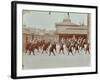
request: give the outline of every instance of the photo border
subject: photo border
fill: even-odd
[[[26,2],[22,1],[12,1],[11,4],[11,78],[16,79],[27,78],[31,78],[46,77],[50,77],[61,76],[76,75],[81,75],[85,74],[83,75],[88,74],[97,74],[98,72],[98,7],[96,6],[80,5],[76,5],[68,4],[62,4],[52,3],[48,3],[34,2],[28,2],[24,1]],[[96,65],[95,70],[97,71],[93,72],[84,72],[80,73],[82,72],[78,73],[71,73],[57,74],[44,75],[40,75],[34,76],[35,75],[25,76],[17,76],[17,4],[26,4],[30,5],[28,4],[35,5],[43,5],[47,6],[45,5],[49,6],[53,6],[68,7],[75,7],[79,8],[77,7],[82,8],[92,8],[96,10],[96,26],[95,24],[96,28],[96,36],[95,34],[96,40],[95,39],[96,43],[95,41],[96,45],[96,58],[95,62],[96,60]]]

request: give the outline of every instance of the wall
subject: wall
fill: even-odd
[[[0,0],[0,54],[1,56],[0,56],[0,80],[11,80],[11,78],[10,78],[10,71],[11,69],[10,68],[12,67],[10,65],[11,65],[11,12],[10,12],[10,7],[12,6],[10,4],[11,3],[11,0]],[[100,69],[99,69],[99,74],[92,74],[92,75],[77,75],[77,76],[51,77],[51,78],[49,77],[48,78],[42,78],[40,79],[40,78],[36,78],[36,79],[26,79],[26,80],[56,80],[57,79],[57,80],[100,80]],[[37,2],[64,3],[64,4],[82,4],[82,5],[98,5],[100,7],[100,0],[31,0],[31,1],[37,1]],[[98,20],[100,20],[100,16],[98,16],[99,19]],[[98,57],[100,57],[100,54],[98,54]],[[99,63],[98,65],[100,67],[100,62]],[[100,36],[99,37],[98,39],[100,40]],[[100,14],[100,10],[99,10],[99,14]],[[100,31],[98,31],[100,35]],[[100,52],[100,48],[98,53]],[[97,25],[100,26],[100,24]],[[98,30],[100,30],[99,27]],[[100,44],[100,42],[97,43]],[[99,58],[99,61],[100,61],[100,58]],[[100,47],[100,45],[99,46]],[[100,8],[99,9],[100,9]],[[24,80],[24,79],[23,79]]]

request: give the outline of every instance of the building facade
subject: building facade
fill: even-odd
[[[69,16],[64,19],[63,20],[62,22],[58,23],[55,24],[56,30],[56,34],[59,35],[59,40],[63,39],[61,38],[67,39],[68,38],[72,38],[74,35],[76,38],[81,37],[87,38],[88,31],[88,27],[86,25],[82,24],[76,24],[72,22],[69,15],[67,15]]]

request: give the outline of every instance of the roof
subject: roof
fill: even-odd
[[[71,22],[71,20],[68,16],[67,18],[63,19],[63,21],[59,23],[56,23],[56,26],[79,26],[81,25]]]

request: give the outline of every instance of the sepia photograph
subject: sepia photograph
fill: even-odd
[[[22,55],[23,62],[22,63],[23,69],[35,69],[48,68],[52,68],[69,67],[79,67],[90,66],[91,50],[90,52],[91,47],[90,38],[90,30],[89,32],[90,24],[90,19],[91,15],[88,13],[84,13],[68,12],[64,12],[46,11],[41,11],[27,10],[23,10],[23,14],[22,12],[23,17],[23,21],[22,32],[23,30],[22,37],[23,46]]]

